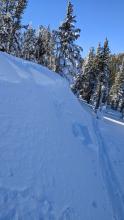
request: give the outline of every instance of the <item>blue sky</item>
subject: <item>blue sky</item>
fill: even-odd
[[[89,48],[93,46],[97,47],[98,42],[103,42],[106,37],[109,39],[110,46],[112,53],[124,52],[124,0],[71,0],[74,5],[74,12],[77,17],[77,27],[80,27],[82,30],[80,40],[77,41],[83,48],[84,52],[82,53],[84,57],[88,52]],[[23,19],[25,23],[33,22],[31,23],[36,27],[41,24],[46,26],[50,25],[52,29],[53,28],[57,28],[61,22],[64,18],[66,13],[67,0],[29,0],[28,6],[25,12]]]

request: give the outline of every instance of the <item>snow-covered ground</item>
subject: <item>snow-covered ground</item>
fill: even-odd
[[[0,53],[0,220],[114,220],[124,220],[124,146],[124,126],[112,122],[105,119],[101,120],[97,120],[91,109],[84,104],[81,105],[69,89],[67,83],[56,74],[38,65],[18,59],[4,53]]]
[[[111,118],[109,113],[104,113],[99,121],[99,119],[94,119],[93,120],[93,121],[95,132],[98,140],[99,146],[99,159],[100,165],[102,172],[103,178],[109,197],[112,206],[114,219],[120,220],[124,220],[124,166],[124,123],[119,121],[120,120],[115,120]],[[89,106],[83,103],[82,104],[83,108],[87,109],[93,116],[93,118],[96,117],[95,116],[93,112]],[[108,117],[106,117],[106,114],[108,114]]]

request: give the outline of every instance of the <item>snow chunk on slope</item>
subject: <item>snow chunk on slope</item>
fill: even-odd
[[[112,220],[111,208],[104,186],[99,166],[98,153],[97,155],[98,146],[92,123],[92,116],[82,108],[71,92],[65,81],[60,78],[57,74],[53,73],[45,68],[35,64],[15,58],[4,53],[0,53],[0,219],[8,219],[37,220],[41,219],[46,220]]]

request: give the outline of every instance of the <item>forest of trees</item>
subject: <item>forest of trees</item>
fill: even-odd
[[[49,26],[47,27],[40,25],[38,29],[33,28],[32,25],[26,24],[22,24],[21,20],[25,9],[28,3],[28,0],[0,0],[0,50],[24,59],[43,65],[64,77],[69,81],[72,91],[80,98],[85,100],[89,103],[93,105],[96,111],[101,105],[108,105],[117,110],[124,112],[124,54],[112,55],[110,51],[107,37],[103,45],[99,43],[97,49],[91,48],[87,57],[83,59],[82,54],[83,50],[81,46],[77,45],[76,41],[80,36],[81,30],[76,27],[76,17],[74,14],[74,7],[70,0],[68,3],[66,16],[57,30],[51,30]]]

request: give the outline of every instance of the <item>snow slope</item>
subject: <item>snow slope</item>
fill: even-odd
[[[94,220],[110,220],[114,219],[113,213],[113,209],[106,185],[104,180],[99,158],[99,143],[97,135],[94,129],[93,116],[80,105],[68,87],[67,83],[56,74],[36,64],[18,59],[4,53],[0,53],[0,220]],[[114,218],[120,220],[119,218]]]

